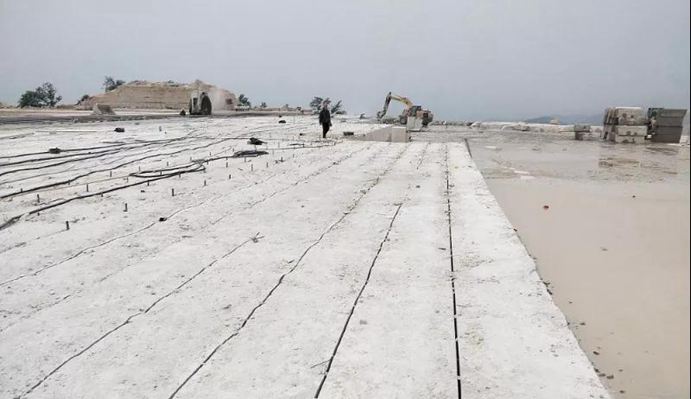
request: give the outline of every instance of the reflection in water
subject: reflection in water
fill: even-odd
[[[602,167],[630,166],[633,165],[640,167],[642,163],[638,160],[627,158],[612,156],[604,156],[599,159],[599,166]]]
[[[621,145],[609,146],[600,156],[598,163],[599,168],[606,169],[618,176],[630,177],[637,176],[654,180],[662,180],[666,176],[672,176],[680,174],[688,174],[689,170],[688,159],[689,149],[664,145],[651,144],[643,146],[637,145]]]
[[[653,147],[651,146],[646,146],[645,149],[647,152],[656,153],[660,153],[668,155],[678,155],[679,153],[679,149],[678,147],[674,147],[664,146],[666,147],[658,146]]]

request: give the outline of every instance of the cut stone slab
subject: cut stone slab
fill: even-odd
[[[635,126],[619,125],[614,127],[614,134],[617,136],[647,136],[647,126]]]
[[[399,126],[390,126],[367,133],[364,137],[364,141],[376,141],[387,142],[406,143],[410,141],[410,134],[405,127]]]
[[[419,177],[409,195],[392,227],[388,242],[384,246],[374,266],[370,280],[359,301],[324,384],[320,398],[457,398],[455,343],[453,327],[453,311],[449,256],[447,210],[445,202],[438,200],[444,196],[445,182],[442,145],[434,143],[428,151],[428,158],[418,170]]]
[[[455,273],[462,394],[463,399],[516,398],[536,399],[569,398],[609,398],[609,394],[602,385],[570,329],[563,315],[552,300],[537,272],[535,264],[508,221],[464,147],[449,145],[450,192]]]

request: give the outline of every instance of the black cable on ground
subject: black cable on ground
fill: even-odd
[[[182,149],[167,153],[160,153],[149,155],[122,163],[110,168],[100,169],[81,174],[69,179],[30,188],[3,195],[0,195],[0,199],[10,198],[15,196],[42,190],[48,188],[69,184],[81,178],[97,173],[109,171],[117,169],[130,164],[150,158],[167,156],[176,154],[187,151],[192,151],[212,146],[230,140],[230,138],[227,138],[207,144],[195,147]]]
[[[202,171],[207,168],[200,162],[195,162],[193,163],[189,163],[181,166],[157,169],[147,170],[130,173],[129,176],[141,178],[168,177],[176,176],[183,173],[188,173]]]
[[[59,155],[48,157],[37,158],[33,158],[10,162],[0,163],[0,167],[4,167],[17,165],[29,163],[34,163],[54,160],[66,158],[71,158],[80,156],[85,155],[105,153],[111,152],[113,150],[105,150],[101,151],[91,151],[84,153],[75,153],[71,154]]]
[[[198,172],[205,170],[203,163],[214,160],[231,158],[233,156],[219,156],[221,157],[205,158],[200,160],[196,160],[193,164],[188,164],[184,166],[131,173],[130,176],[144,178],[148,178],[146,180],[84,195],[80,195],[53,203],[13,217],[0,225],[0,230],[7,228],[17,222],[23,217],[66,204],[75,200],[87,198],[163,179],[188,173]],[[89,172],[61,182],[52,183],[0,196],[0,199],[10,198],[19,195],[41,190],[47,188],[68,184],[88,175],[116,169],[129,164],[146,159],[155,157],[171,155],[186,151],[190,151],[205,148],[231,140],[238,139],[241,137],[233,137],[231,138],[225,138],[208,144],[187,149],[178,150],[170,153],[150,155],[126,162],[118,165],[112,168],[103,169]],[[303,145],[284,148],[273,148],[270,150],[290,150],[316,148],[331,146],[335,146],[336,142],[331,141],[323,144],[308,146]],[[194,165],[192,169],[183,169],[187,166],[191,166]],[[168,140],[162,140],[163,143],[168,142]],[[158,172],[158,176],[154,175]]]
[[[153,178],[149,178],[137,182],[115,187],[93,193],[85,194],[61,200],[13,217],[7,221],[0,225],[0,230],[7,228],[22,218],[22,217],[34,214],[69,203],[73,201],[102,195],[108,193],[140,185],[189,173],[193,173],[202,171],[206,168],[200,164],[195,164],[192,168],[184,169],[179,168],[173,173],[162,174]]]
[[[53,154],[57,154],[65,152],[76,152],[93,150],[97,150],[107,148],[111,148],[125,145],[125,143],[120,144],[113,144],[105,146],[99,146],[90,148],[78,149],[63,149],[56,147],[50,149],[46,151],[27,153],[12,155],[8,155],[0,156],[0,158],[8,159],[19,158],[38,155]],[[57,156],[52,158],[58,158]]]
[[[67,152],[78,152],[96,150],[107,148],[120,147],[135,144],[151,144],[166,143],[190,138],[188,134],[184,136],[169,139],[147,140],[135,140],[131,143],[125,142],[105,142],[111,144],[100,146],[70,148],[60,148],[58,147],[52,148],[46,151],[0,156],[0,158],[17,158],[29,156],[60,153]]]
[[[34,166],[21,168],[12,169],[4,172],[0,172],[0,176],[3,176],[15,173],[26,171],[36,170],[48,168],[63,165],[68,163],[86,160],[95,158],[99,158],[108,155],[112,154],[116,154],[120,150],[109,150],[102,153],[93,154],[79,158],[71,159],[53,163],[45,165]],[[30,159],[28,162],[32,162]]]
[[[236,151],[230,158],[242,158],[257,157],[263,155],[267,155],[268,153],[267,151],[259,150],[244,150],[240,151]]]
[[[78,154],[49,157],[35,158],[19,161],[2,164],[0,164],[0,167],[16,164],[32,163],[37,162],[49,161],[54,159],[69,158],[77,157],[83,154],[84,158],[71,159],[46,165],[35,166],[24,168],[18,168],[3,172],[0,172],[0,176],[25,171],[43,169],[78,161],[96,158],[112,154],[115,154],[125,149],[135,149],[144,148],[158,144],[170,144],[184,138],[177,138],[162,140],[132,143],[107,150],[95,152],[78,153]],[[46,153],[50,153],[49,149]]]
[[[98,163],[103,166],[116,164],[124,159],[127,159],[156,151],[168,146],[168,144],[163,144],[147,149],[147,146],[127,148],[122,151],[119,151],[111,155],[107,155],[108,159]],[[35,174],[33,175],[23,177],[19,177],[13,180],[7,180],[2,183],[9,184],[16,183],[41,177],[60,175],[63,173],[72,172],[78,172],[85,169],[89,171],[91,170],[88,166],[80,164],[74,164],[71,166],[63,170]],[[48,177],[49,181],[53,177]]]
[[[84,177],[97,173],[113,170],[141,160],[158,156],[173,155],[185,151],[185,149],[170,153],[150,155],[143,157],[117,165],[111,168],[107,168],[88,172],[63,181],[56,182],[21,190],[8,194],[0,195],[0,200],[30,193],[64,185],[70,184]],[[297,146],[276,148],[267,148],[267,150],[276,151],[283,151],[303,149],[311,149],[324,147],[335,146],[337,142],[329,142],[321,144],[308,146],[303,144],[298,144]],[[208,162],[216,160],[234,158],[233,156],[217,156],[219,157],[204,158],[193,161],[198,162]],[[237,138],[227,138],[220,141],[202,146],[189,149],[194,150]],[[238,156],[237,158],[241,157],[246,158],[251,156]]]

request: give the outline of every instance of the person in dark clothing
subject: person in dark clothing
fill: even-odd
[[[324,104],[319,114],[319,122],[322,127],[323,131],[323,138],[326,138],[326,135],[332,125],[330,112],[328,108],[328,104]]]

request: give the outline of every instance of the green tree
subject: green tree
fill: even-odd
[[[111,91],[124,84],[125,84],[125,81],[121,80],[116,80],[114,79],[110,76],[105,76],[103,84],[106,93],[107,92]]]
[[[20,108],[29,107],[42,107],[42,100],[36,91],[27,90],[21,96],[18,104]]]
[[[312,109],[316,110],[321,108],[323,101],[324,103],[324,98],[316,96],[315,96],[311,102],[309,104]]]
[[[260,105],[260,108],[264,109],[268,107],[266,102],[262,102]]]
[[[78,102],[79,103],[81,103],[91,98],[88,94],[84,94],[80,99]]]
[[[251,107],[251,103],[248,97],[247,98],[244,94],[240,94],[238,98],[238,102],[240,106],[244,106]]]
[[[34,90],[28,90],[20,97],[19,104],[20,107],[54,107],[61,101],[62,97],[57,95],[56,90],[51,82],[45,82]]]

